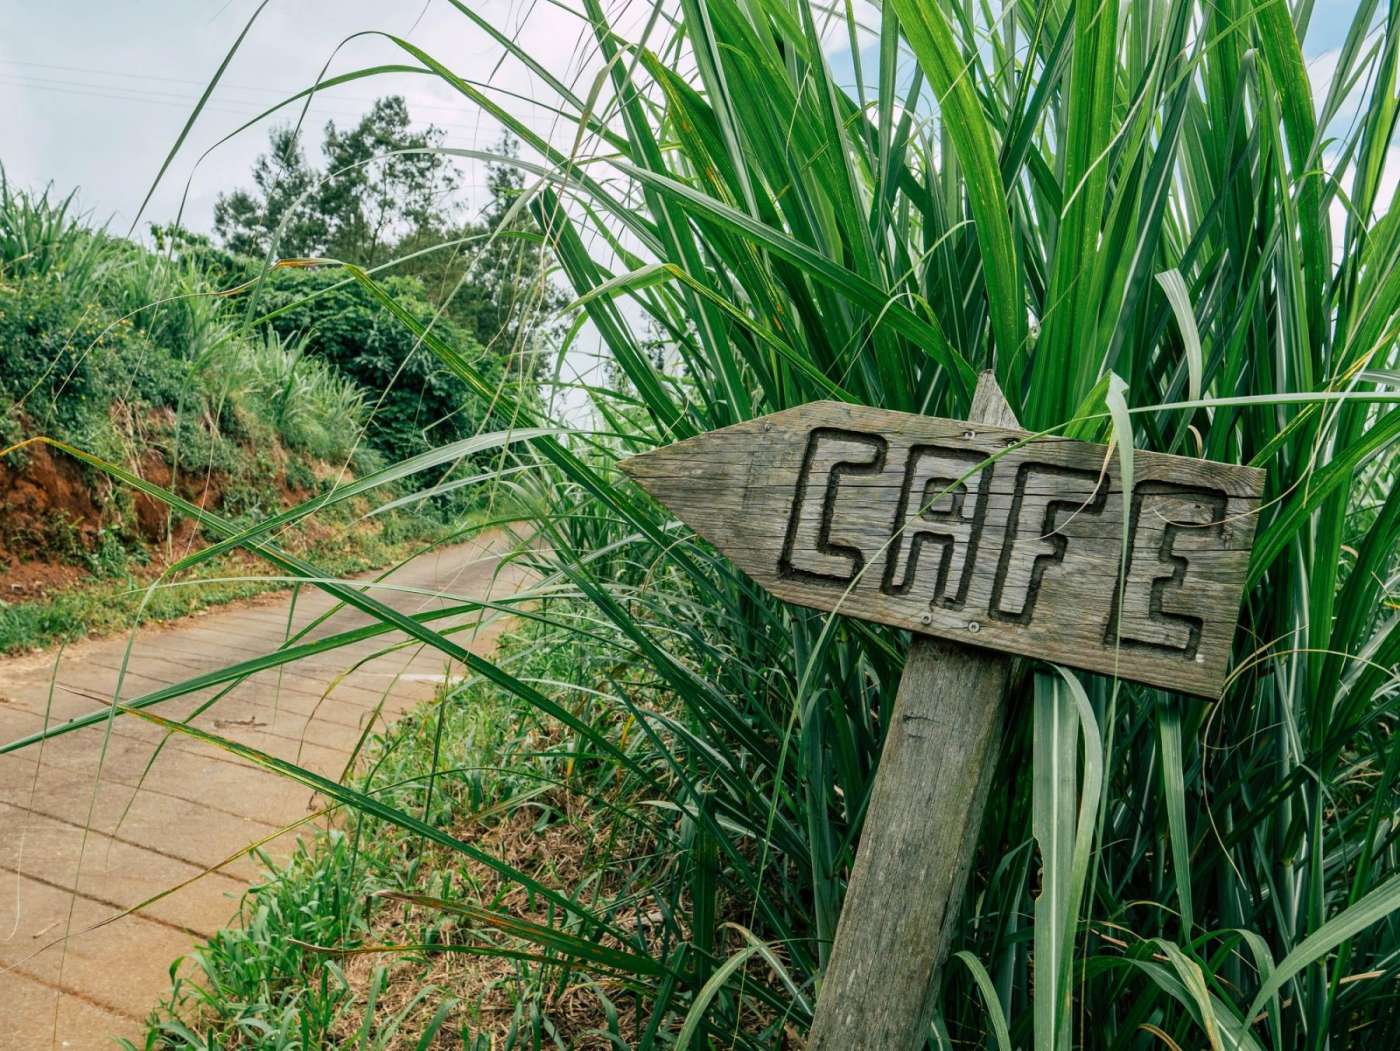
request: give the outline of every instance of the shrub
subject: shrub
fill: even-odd
[[[207,369],[206,357],[236,335],[241,318],[216,292],[197,268],[185,259],[172,258],[128,241],[117,241],[111,251],[101,284],[100,300],[117,316],[127,320],[173,358],[185,360]]]
[[[471,393],[412,333],[340,270],[275,270],[257,292],[256,309],[268,317],[267,324],[285,340],[304,340],[308,349],[372,394],[366,440],[392,463],[474,433],[486,424]],[[474,340],[448,319],[441,318],[432,326],[437,335],[498,382],[500,371],[497,361],[484,353]],[[416,278],[388,278],[383,290],[424,325],[435,316]]]
[[[16,420],[23,412],[37,429],[108,456],[121,451],[111,420],[112,405],[121,402],[147,407],[176,406],[198,386],[192,363],[171,356],[126,319],[115,316],[99,301],[76,299],[64,281],[51,273],[26,276],[13,283],[0,283],[0,346],[4,346],[6,366],[0,373],[0,393],[7,415]]]
[[[62,284],[73,297],[82,298],[88,294],[90,285],[100,274],[111,244],[106,237],[85,227],[83,217],[73,214],[76,192],[59,199],[51,199],[48,189],[37,195],[12,187],[0,166],[0,281],[45,275]]]

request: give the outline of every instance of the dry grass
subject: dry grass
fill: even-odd
[[[344,974],[352,989],[352,1003],[333,1030],[335,1038],[349,1043],[357,1032],[377,968],[388,968],[375,1013],[390,1017],[397,1014],[428,984],[441,992],[416,1006],[387,1047],[394,1049],[415,1047],[441,1000],[452,997],[459,1005],[429,1047],[461,1048],[463,1031],[490,1039],[492,1048],[505,1044],[527,987],[546,990],[542,1002],[561,1040],[579,1050],[612,1048],[606,1037],[588,1032],[608,1026],[598,990],[616,1003],[618,1022],[624,1032],[636,1032],[644,1023],[633,997],[620,981],[495,956],[444,950],[356,954],[345,961]],[[595,898],[616,890],[617,873],[600,872],[596,845],[606,833],[586,802],[561,791],[544,802],[568,817],[539,828],[543,808],[528,805],[496,819],[468,822],[453,832],[549,886],[579,887],[597,875]],[[454,864],[459,860],[434,847],[423,857],[421,891],[429,894],[428,878],[451,869],[454,889],[480,905],[539,923],[548,923],[551,917],[532,903],[524,890],[480,863]],[[379,902],[371,922],[370,945],[422,944],[423,932],[433,926],[443,946],[507,947],[506,938],[440,921],[439,914],[410,903]]]
[[[573,1051],[615,1051],[617,1046],[607,1035],[610,1022],[633,1047],[649,1022],[650,1002],[640,1002],[625,980],[560,964],[548,965],[450,949],[455,947],[538,950],[492,931],[454,923],[436,911],[413,904],[384,899],[374,903],[367,946],[416,948],[349,954],[342,967],[352,995],[331,1031],[337,1046],[356,1040],[379,968],[386,969],[376,996],[375,1018],[392,1018],[405,1010],[426,986],[436,991],[411,1007],[385,1049],[415,1049],[440,1004],[450,998],[457,1005],[428,1048],[461,1048],[465,1038],[486,1039],[491,1049],[510,1047],[512,1029],[521,1025],[520,1004],[537,1004],[547,1020],[547,1032]],[[468,819],[452,832],[549,887],[571,888],[579,899],[603,911],[608,903],[627,902],[629,908],[615,919],[619,928],[640,932],[640,940],[658,959],[668,950],[661,937],[663,904],[648,889],[628,885],[637,868],[668,871],[672,859],[657,856],[655,842],[648,836],[622,832],[608,821],[609,813],[584,797],[557,789],[538,800],[496,816]],[[417,891],[428,895],[441,889],[443,872],[451,872],[452,895],[520,919],[548,925],[554,918],[518,884],[483,865],[433,846],[422,852]],[[748,922],[742,904],[720,895],[721,918],[737,923]],[[745,1013],[755,1033],[772,1021],[772,1013],[753,1001]],[[803,1047],[797,1030],[789,1026],[777,1051]],[[768,982],[772,977],[756,964],[747,973],[750,982]],[[742,947],[740,936],[731,931],[721,956]],[[408,865],[419,852],[415,844],[404,843],[402,861]],[[421,948],[430,929],[441,950]],[[609,937],[602,944],[635,951],[638,944],[624,945]],[[688,914],[689,904],[683,898],[674,909],[679,918]],[[680,1019],[666,1026],[673,1033]]]

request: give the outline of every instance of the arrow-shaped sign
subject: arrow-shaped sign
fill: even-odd
[[[1211,697],[1222,689],[1264,477],[1261,470],[1141,451],[1134,452],[1134,482],[1125,516],[1118,458],[1106,447],[996,427],[829,402],[815,402],[697,437],[623,462],[626,472],[769,591],[789,602]]]
[[[967,423],[830,403],[816,403],[717,431],[623,462],[627,472],[770,591],[793,602],[908,628],[917,633],[892,707],[855,861],[808,1037],[808,1051],[908,1051],[925,1045],[933,991],[965,884],[1000,743],[1010,660],[978,646],[1034,656],[1214,696],[1222,686],[1263,480],[1262,471],[1170,456],[1134,453],[1134,483],[1126,505],[1117,466],[1107,447],[1031,436],[1020,430],[991,373],[981,375]]]

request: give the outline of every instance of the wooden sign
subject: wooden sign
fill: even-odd
[[[1137,451],[1127,513],[1127,560],[1122,559],[1125,519],[1118,458],[1104,446],[1053,438],[1028,439],[1025,431],[821,401],[723,429],[624,461],[623,470],[768,590],[789,602],[1215,698],[1223,684],[1264,475],[1258,469]]]
[[[990,373],[982,374],[967,423],[822,402],[726,428],[623,462],[623,469],[774,594],[796,603],[908,628],[916,633],[894,701],[856,855],[807,1040],[808,1051],[908,1051],[925,1046],[937,977],[967,879],[1001,740],[1011,654],[1025,654],[1215,697],[1222,684],[1263,482],[1262,471],[1136,451],[1124,557],[1124,501],[1118,465],[1106,447],[1055,439],[1027,440]]]

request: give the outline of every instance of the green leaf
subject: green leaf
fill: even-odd
[[[1195,923],[1191,886],[1190,845],[1186,815],[1186,795],[1183,768],[1180,703],[1174,699],[1161,698],[1156,706],[1164,794],[1166,800],[1172,867],[1181,914],[1183,940],[1190,941]]]
[[[1195,401],[1201,397],[1204,371],[1204,360],[1199,331],[1184,280],[1179,271],[1174,268],[1157,274],[1156,279],[1163,291],[1175,317],[1182,337],[1188,372],[1188,400]]]
[[[1005,1014],[990,976],[981,962],[967,950],[954,953],[954,957],[965,965],[971,974],[985,1005],[986,1013],[989,1020],[1000,1051],[1013,1051],[1013,1046]]]
[[[1023,352],[1026,341],[1026,305],[1020,279],[1021,272],[1011,225],[1009,204],[990,127],[968,73],[970,63],[959,50],[942,6],[913,0],[892,0],[891,6],[926,77],[934,89],[945,127],[967,172],[965,185],[984,259],[983,269],[998,354],[998,375],[1004,377],[1012,361]]]
[[[1340,944],[1400,908],[1400,874],[1390,878],[1314,931],[1285,956],[1265,979],[1245,1015],[1252,1020],[1279,990],[1308,967],[1318,962]]]

